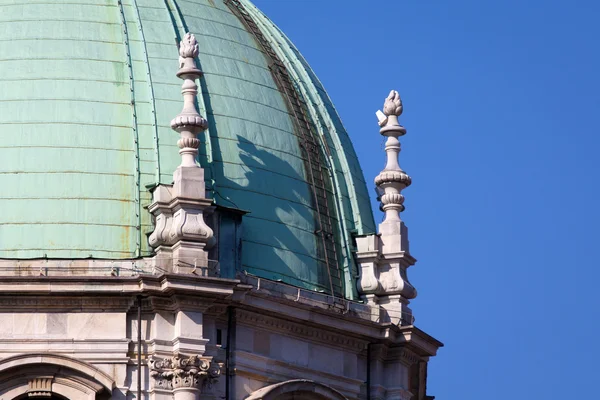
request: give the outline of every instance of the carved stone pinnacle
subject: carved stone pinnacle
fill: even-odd
[[[376,190],[381,204],[381,209],[385,214],[384,221],[380,223],[377,235],[368,235],[356,238],[357,248],[356,256],[360,267],[357,287],[364,300],[372,307],[372,319],[376,321],[388,321],[399,324],[413,324],[412,312],[408,306],[409,300],[416,297],[417,291],[409,281],[407,275],[407,268],[417,262],[409,253],[408,230],[399,215],[404,209],[404,197],[401,192],[411,184],[411,179],[400,167],[398,158],[401,148],[399,137],[406,133],[406,129],[398,123],[398,118],[404,109],[398,91],[392,90],[385,100],[383,111],[376,111],[381,134],[387,138],[385,146],[387,160],[385,167],[375,179]]]
[[[181,139],[178,142],[182,159],[182,166],[192,166],[197,165],[195,161],[198,153],[199,141],[196,137],[198,134],[207,128],[207,121],[198,112],[195,105],[198,92],[198,87],[195,81],[203,74],[196,66],[195,59],[198,55],[198,44],[193,34],[187,33],[180,43],[179,50],[179,58],[180,68],[176,75],[185,81],[182,86],[182,92],[184,100],[184,104],[182,112],[171,121],[171,127],[181,135]]]
[[[387,162],[385,168],[374,180],[380,194],[381,208],[386,214],[386,220],[399,220],[399,212],[404,211],[404,197],[400,192],[411,184],[411,178],[400,168],[398,159],[401,148],[398,138],[406,133],[406,129],[398,123],[398,116],[402,115],[403,107],[399,93],[393,89],[384,101],[383,114],[380,110],[377,114],[379,119],[380,133],[387,137],[385,149],[387,156]]]
[[[207,121],[201,116],[196,108],[198,89],[196,81],[203,74],[196,66],[195,59],[198,55],[198,44],[193,34],[187,33],[181,42],[179,48],[179,69],[176,75],[182,79],[183,110],[171,121],[171,128],[180,134],[180,138],[177,143],[182,162],[173,174],[173,185],[159,185],[153,192],[153,203],[147,208],[155,216],[155,228],[149,238],[150,245],[156,249],[156,266],[159,270],[178,273],[196,273],[197,267],[203,268],[208,267],[208,250],[215,242],[213,231],[204,220],[204,210],[212,204],[211,200],[206,198],[204,172],[197,161],[198,149],[201,143],[197,136],[207,128]],[[185,377],[180,378],[185,381]]]

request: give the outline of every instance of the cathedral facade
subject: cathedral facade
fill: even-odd
[[[427,364],[442,344],[415,326],[409,303],[417,294],[406,273],[416,261],[409,252],[408,231],[399,214],[404,210],[402,191],[412,180],[399,166],[400,139],[407,131],[398,121],[403,109],[399,94],[392,89],[377,114],[379,132],[385,139],[386,167],[367,185],[347,132],[321,83],[289,39],[248,0],[72,0],[57,2],[0,0],[0,178],[2,215],[0,221],[0,399],[122,400],[129,399],[176,400],[427,400]],[[375,187],[386,218],[376,227],[368,196],[368,187]]]

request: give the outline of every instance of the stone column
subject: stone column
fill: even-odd
[[[183,388],[178,388],[173,391],[174,395],[174,397],[173,395],[174,400],[196,400],[200,399],[200,390],[196,388],[191,388],[181,387]]]

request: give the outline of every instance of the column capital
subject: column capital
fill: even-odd
[[[153,357],[149,358],[150,375],[153,379],[154,387],[169,390],[173,390],[186,388],[197,389],[202,389],[205,385],[209,385],[218,379],[221,373],[221,366],[210,357],[190,356],[186,356],[175,354],[174,356],[164,359]]]

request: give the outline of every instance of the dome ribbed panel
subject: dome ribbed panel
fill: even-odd
[[[241,0],[260,26],[270,36],[274,47],[291,71],[296,84],[309,104],[311,115],[320,133],[330,150],[330,158],[336,177],[337,195],[342,197],[343,214],[351,230],[356,229],[359,234],[368,234],[376,231],[367,188],[363,173],[352,143],[346,130],[329,96],[321,83],[305,59],[284,33],[250,2],[246,0]]]
[[[0,257],[30,258],[35,257],[132,257],[136,255],[135,231],[137,226],[134,165],[135,145],[132,136],[132,112],[129,77],[117,2],[35,2],[20,2],[1,0],[0,5],[0,141],[0,206],[3,211],[0,217]]]
[[[206,171],[208,192],[217,204],[250,211],[243,219],[242,267],[253,274],[316,290],[329,290],[327,273],[317,255],[316,216],[305,161],[301,155],[294,118],[272,75],[259,43],[222,0],[122,0],[74,0],[48,1],[0,0],[0,207],[0,258],[130,258],[151,254],[145,235],[153,229],[150,214],[143,208],[152,201],[146,186],[172,182],[172,174],[180,162],[177,144],[179,137],[168,124],[182,110],[181,81],[175,76],[178,66],[177,40],[186,30],[196,35],[199,45],[199,65],[205,74],[200,83],[199,108],[209,122],[208,131],[201,135],[200,161]],[[313,122],[324,122],[333,127],[322,133],[333,153],[331,160],[337,179],[335,195],[342,212],[335,211],[335,221],[348,220],[344,230],[370,231],[372,216],[355,154],[331,104],[308,66],[291,45],[279,54],[292,71],[312,77],[309,87],[325,104],[310,112]],[[274,47],[284,44],[270,28]],[[342,235],[335,240],[340,248],[348,244]],[[339,259],[352,262],[341,249]]]
[[[343,254],[343,262],[339,267],[343,268],[346,281],[346,296],[353,297],[357,295],[353,279],[359,274],[351,253],[352,233],[365,234],[375,232],[375,226],[363,174],[351,141],[326,91],[304,58],[289,40],[264,14],[248,1],[241,0],[258,25],[271,42],[274,49],[285,64],[295,85],[307,103],[307,108],[323,145],[328,161],[333,182],[333,190],[336,200],[336,210],[337,232],[335,236],[339,254]]]
[[[294,125],[283,97],[273,79],[267,60],[254,37],[222,1],[196,0],[177,2],[189,31],[195,34],[200,46],[199,60],[204,74],[204,99],[212,142],[212,170],[216,188],[214,196],[217,203],[250,211],[243,219],[242,265],[245,270],[258,275],[313,289],[328,290],[327,271],[322,268],[317,257],[315,212],[311,203],[311,195]]]

